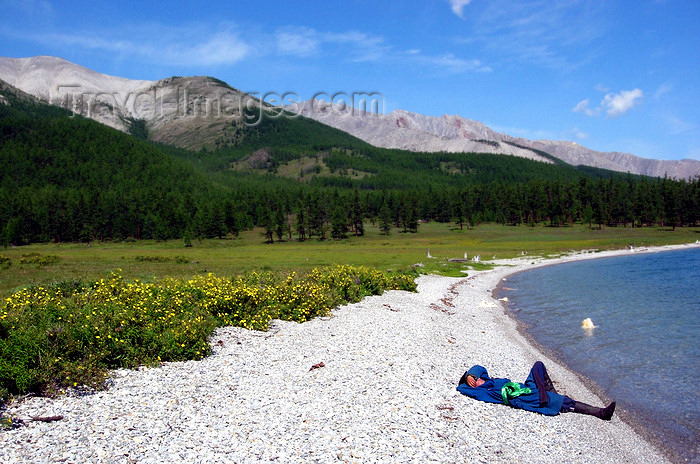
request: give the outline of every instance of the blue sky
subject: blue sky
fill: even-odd
[[[134,2],[74,2],[43,0],[0,0],[0,56],[18,57],[56,55],[100,72],[129,78],[155,80],[175,75],[212,75],[248,92],[292,92],[302,100],[323,93],[380,92],[386,113],[399,108],[428,115],[456,114],[480,121],[498,131],[533,139],[571,140],[597,150],[629,152],[644,157],[663,159],[700,158],[700,27],[700,0],[601,0],[513,1],[491,0],[347,0],[343,2],[288,1]]]

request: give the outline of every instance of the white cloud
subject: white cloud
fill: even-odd
[[[461,18],[463,18],[463,10],[465,6],[469,4],[472,0],[448,0],[451,6],[453,13]]]
[[[391,47],[384,44],[384,38],[379,36],[373,36],[360,32],[352,31],[341,33],[328,33],[322,34],[324,41],[337,44],[348,45],[351,47],[349,54],[354,62],[360,62],[377,61],[383,59]]]
[[[585,114],[589,116],[593,116],[600,113],[600,111],[596,109],[589,108],[590,103],[590,99],[585,99],[577,104],[572,110],[573,112],[577,112]]]
[[[633,90],[624,90],[617,94],[610,93],[606,95],[600,105],[606,110],[607,117],[611,118],[619,116],[625,113],[633,107],[640,103],[643,96],[643,91],[637,88]]]
[[[605,3],[582,0],[532,0],[524,1],[502,0],[488,0],[470,20],[470,35],[457,41],[471,45],[476,42],[481,43],[487,50],[491,50],[498,59],[506,61],[523,62],[557,70],[571,71],[595,59],[598,47],[592,45],[605,34],[607,26],[611,22],[605,15]]]
[[[673,89],[673,87],[671,83],[667,82],[665,83],[664,83],[656,90],[654,94],[654,98],[658,100],[660,97],[669,92]]]
[[[682,134],[687,133],[695,129],[694,125],[685,121],[681,119],[677,116],[673,114],[667,113],[662,116],[663,121],[665,122],[671,135],[678,135]]]
[[[487,72],[492,72],[491,68],[482,64],[480,60],[475,59],[467,60],[455,57],[451,52],[443,55],[430,58],[428,60],[435,65],[456,73],[468,71]]]
[[[40,42],[67,47],[79,47],[85,49],[111,52],[126,56],[149,60],[151,62],[160,64],[184,66],[204,66],[234,64],[248,57],[255,49],[229,27],[223,27],[220,31],[206,33],[203,27],[172,28],[151,24],[140,29],[149,31],[149,39],[143,39],[134,33],[131,39],[109,38],[110,33],[106,31],[99,35],[90,33],[33,35],[32,39]]]
[[[336,33],[320,32],[312,28],[286,28],[275,33],[275,39],[277,52],[282,55],[293,55],[301,57],[311,57],[329,53],[342,54],[350,57],[352,61],[357,62],[377,61],[385,57],[386,53],[391,47],[385,45],[383,37],[369,35],[361,32],[353,31]],[[324,50],[324,46],[332,43],[333,47]]]
[[[237,35],[226,32],[217,34],[202,42],[196,43],[189,47],[180,48],[180,44],[168,46],[168,54],[171,58],[168,62],[180,62],[188,65],[193,63],[205,65],[210,65],[233,64],[239,62],[250,54],[252,47],[240,39]]]
[[[583,140],[587,139],[589,135],[581,130],[577,127],[574,127],[571,132],[576,139]]]
[[[466,72],[492,72],[491,67],[484,65],[479,59],[466,59],[460,58],[451,53],[446,53],[439,55],[425,55],[419,52],[414,52],[408,51],[402,58],[408,63],[417,64],[423,67],[430,68],[444,74],[458,74]]]
[[[637,88],[633,90],[623,90],[617,94],[611,93],[606,94],[603,99],[597,107],[591,108],[589,99],[581,100],[572,110],[573,112],[582,113],[588,116],[597,116],[605,112],[607,118],[613,118],[622,115],[641,102],[643,95],[643,91]]]
[[[294,55],[304,57],[313,55],[317,53],[319,48],[319,39],[315,31],[306,28],[294,31],[290,30],[279,31],[276,36],[277,49],[279,53],[287,55]]]
[[[252,57],[296,57],[308,59],[351,61],[355,63],[378,63],[384,66],[421,67],[426,70],[440,75],[473,72],[492,72],[492,68],[478,59],[466,59],[449,52],[428,55],[418,48],[400,50],[391,44],[387,44],[384,37],[354,30],[333,32],[304,27],[286,27],[268,32],[243,28],[235,24],[223,22],[216,25],[198,23],[170,26],[156,22],[133,24],[124,26],[59,34],[51,33],[29,33],[25,31],[3,29],[0,24],[0,35],[10,35],[17,39],[27,40],[51,46],[57,49],[81,49],[112,56],[114,59],[185,68],[234,65]]]
[[[381,62],[390,65],[419,65],[437,70],[441,73],[456,74],[466,72],[492,72],[491,68],[477,59],[466,59],[460,58],[451,53],[445,53],[437,55],[425,55],[421,49],[411,49],[401,52],[386,44],[384,37],[371,35],[357,31],[335,32],[322,32],[309,28],[288,29],[278,32],[276,36],[278,53],[295,55],[305,57],[333,54],[349,57],[351,61],[358,63],[367,62]]]

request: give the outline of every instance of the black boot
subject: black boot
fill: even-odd
[[[611,420],[613,414],[615,409],[616,403],[614,402],[610,403],[607,407],[603,408],[594,407],[585,403],[579,402],[575,402],[573,412],[582,414],[591,415],[607,421]]]

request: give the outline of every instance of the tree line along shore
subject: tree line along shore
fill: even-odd
[[[674,228],[699,225],[700,219],[700,181],[650,180],[613,179],[562,181],[534,181],[516,184],[494,183],[459,188],[367,191],[305,186],[291,186],[269,190],[253,185],[241,186],[240,190],[224,192],[174,190],[167,186],[169,175],[163,180],[151,179],[147,182],[130,181],[127,174],[123,183],[107,190],[80,186],[58,189],[51,183],[38,187],[0,188],[0,243],[6,246],[43,242],[87,242],[95,240],[153,239],[158,240],[219,238],[238,235],[242,231],[261,226],[265,241],[321,239],[343,239],[350,235],[363,236],[366,222],[378,225],[384,234],[395,232],[419,232],[421,222],[456,223],[463,229],[489,222],[504,225],[551,226],[558,227],[583,224],[595,229],[610,226],[643,227],[658,226]]]
[[[306,119],[266,118],[257,126],[243,129],[233,141],[195,151],[141,140],[149,134],[125,134],[78,116],[71,118],[64,110],[25,100],[4,92],[8,104],[0,107],[0,244],[5,246],[44,242],[87,242],[97,240],[150,239],[161,240],[223,237],[261,226],[267,241],[343,238],[349,235],[362,236],[364,222],[379,224],[383,232],[418,232],[421,221],[455,222],[463,228],[485,223],[565,226],[580,223],[593,227],[620,225],[686,227],[700,223],[700,179],[652,178],[566,164],[554,158],[550,164],[509,156],[472,153],[418,153],[373,147],[349,135]]]

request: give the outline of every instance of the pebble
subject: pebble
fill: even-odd
[[[204,360],[163,364],[159,367],[114,371],[108,390],[78,397],[30,398],[9,407],[7,412],[18,417],[62,415],[65,419],[53,423],[28,422],[26,426],[0,434],[0,462],[27,463],[133,463],[196,462],[200,463],[391,462],[435,462],[544,463],[577,462],[610,463],[665,462],[665,458],[617,417],[608,422],[573,413],[550,417],[498,405],[479,402],[459,394],[455,389],[458,378],[472,364],[486,365],[491,375],[524,380],[534,360],[543,359],[553,377],[571,397],[595,404],[601,403],[573,374],[542,355],[523,339],[488,291],[516,268],[496,269],[465,278],[418,277],[418,293],[391,291],[334,310],[332,317],[320,318],[301,324],[273,320],[269,332],[256,332],[234,327],[219,328],[211,338],[213,354]]]

